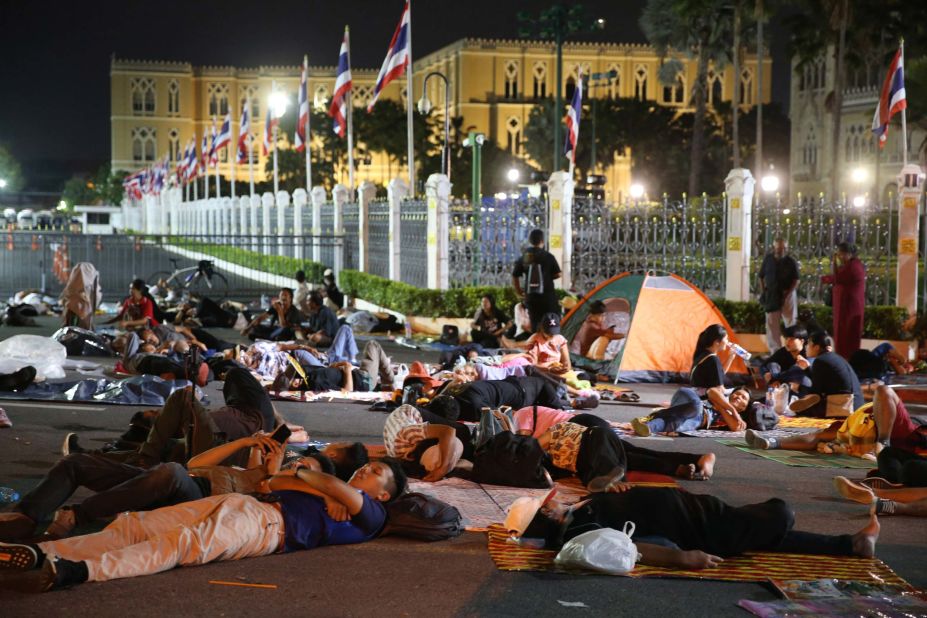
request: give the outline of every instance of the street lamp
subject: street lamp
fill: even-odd
[[[2,189],[6,188],[7,184],[7,181],[4,179],[0,178],[0,189]]]
[[[866,170],[860,167],[859,167],[852,170],[851,175],[851,179],[855,184],[860,185],[866,181],[867,175]]]
[[[278,133],[279,123],[277,121],[284,115],[289,104],[289,100],[286,94],[281,91],[277,91],[275,82],[272,83],[272,91],[268,100],[268,105],[274,120],[273,127],[273,173],[274,195],[275,201],[279,188],[278,160],[277,147]]]
[[[512,184],[517,183],[520,176],[520,171],[516,168],[512,168],[507,171],[507,178]]]
[[[866,202],[866,197],[863,195],[858,195],[853,198],[853,206],[857,208],[861,208],[865,206]]]
[[[638,200],[643,197],[644,193],[644,186],[639,183],[635,183],[630,186],[629,191],[630,196],[635,200]]]
[[[774,193],[778,190],[780,183],[779,178],[775,175],[770,173],[762,177],[761,182],[761,188],[763,192],[768,193]]]
[[[418,103],[418,110],[423,115],[428,115],[433,107],[431,102],[427,95],[427,84],[429,79],[434,76],[439,77],[444,83],[445,104],[444,121],[444,143],[441,156],[441,171],[450,179],[449,126],[449,81],[445,75],[437,71],[433,71],[425,76],[423,83],[422,97]]]

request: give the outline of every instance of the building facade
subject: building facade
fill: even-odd
[[[897,115],[890,126],[884,147],[880,150],[871,128],[881,89],[888,67],[882,54],[873,54],[865,65],[857,69],[848,70],[841,109],[840,137],[837,142],[837,190],[850,198],[863,195],[871,202],[883,201],[897,190],[897,178],[903,164],[903,142],[900,120]],[[830,110],[836,72],[836,62],[832,47],[826,55],[798,69],[798,58],[793,59],[790,98],[791,137],[790,158],[791,193],[813,196],[828,192],[834,171],[832,155],[833,116]],[[908,125],[908,161],[918,163],[916,149],[927,137],[924,131]]]
[[[122,60],[113,58],[111,66],[112,130],[112,169],[136,170],[168,154],[174,162],[190,139],[210,131],[214,116],[219,123],[229,110],[233,119],[232,136],[238,136],[238,122],[243,104],[251,106],[251,129],[255,142],[253,158],[256,177],[263,180],[265,159],[261,151],[265,108],[274,82],[295,100],[301,67],[259,67],[251,70],[231,67],[195,67],[187,63]],[[464,117],[463,128],[480,132],[516,156],[529,160],[524,148],[524,131],[532,108],[554,92],[556,50],[550,42],[507,40],[462,39],[413,62],[413,100],[421,97],[423,79],[432,71],[439,71],[449,78],[450,115]],[[633,97],[686,111],[696,72],[695,62],[680,56],[683,68],[673,86],[664,86],[656,77],[662,60],[649,45],[573,43],[563,47],[563,100],[568,101],[579,74],[610,73],[615,76],[592,87],[585,97],[604,98]],[[730,66],[709,72],[708,102],[731,100],[734,86],[741,88],[741,103],[748,110],[757,100],[757,56],[747,55],[739,76],[734,76]],[[355,182],[367,180],[380,184],[405,173],[404,167],[374,152],[360,161]],[[326,109],[335,80],[335,67],[310,67],[308,88],[311,104]],[[616,198],[631,184],[630,157],[621,156],[601,166],[607,178],[607,190]],[[362,113],[371,98],[377,70],[352,68],[355,113]],[[434,104],[433,114],[443,115],[444,87],[442,80],[430,79],[428,96]],[[391,83],[380,98],[405,100],[405,79]],[[764,101],[768,101],[771,82],[771,59],[763,57]],[[224,153],[220,153],[220,173],[227,177],[232,171]],[[248,179],[248,165],[237,165],[235,175],[240,182]],[[530,162],[546,170],[551,162]],[[346,183],[346,174],[342,169],[337,180]],[[364,135],[356,135],[357,142],[363,145]],[[313,130],[332,130],[327,126]]]

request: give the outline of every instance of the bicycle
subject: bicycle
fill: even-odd
[[[163,286],[178,299],[183,297],[185,292],[189,294],[195,294],[200,298],[209,297],[215,300],[222,300],[227,297],[229,286],[226,277],[220,273],[215,271],[214,263],[210,260],[199,260],[197,265],[180,269],[177,258],[170,258],[173,268],[173,272],[163,271],[154,272],[146,281],[151,285]]]

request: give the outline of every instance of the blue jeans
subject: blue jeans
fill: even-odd
[[[358,350],[351,326],[342,325],[337,331],[327,352],[329,363],[344,361],[354,363]]]
[[[652,432],[678,432],[696,430],[704,426],[708,426],[711,421],[711,412],[693,389],[688,387],[682,387],[675,392],[671,400],[670,407],[654,412],[647,424]]]

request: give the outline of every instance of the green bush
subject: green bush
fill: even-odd
[[[166,242],[192,251],[196,251],[234,264],[271,274],[292,278],[297,270],[304,270],[308,282],[321,283],[324,271],[327,267],[323,264],[311,260],[275,255],[269,255],[241,248],[196,241],[181,237],[168,237]]]

